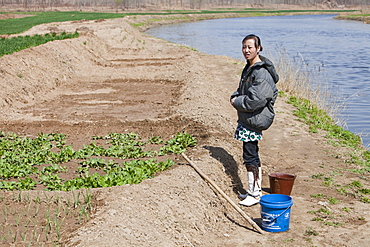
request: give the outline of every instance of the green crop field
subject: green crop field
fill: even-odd
[[[16,34],[21,33],[37,25],[45,23],[58,22],[73,21],[85,19],[86,20],[93,20],[102,19],[117,18],[124,17],[126,14],[108,13],[99,13],[81,12],[75,11],[77,12],[23,12],[25,13],[19,12],[15,14],[33,15],[24,18],[6,19],[0,20],[0,34]]]
[[[55,40],[60,40],[74,38],[76,38],[80,35],[76,32],[71,34],[67,34],[64,32],[58,35],[55,33],[42,35],[26,36],[21,36],[9,38],[10,39],[4,38],[0,38],[0,57],[14,53],[28,48],[33,47]]]

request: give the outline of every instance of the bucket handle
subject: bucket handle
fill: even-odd
[[[276,218],[270,219],[262,218],[262,221],[268,222],[268,224],[270,224],[275,221],[288,210],[293,206],[289,206],[289,207],[285,209],[282,213],[275,217]]]

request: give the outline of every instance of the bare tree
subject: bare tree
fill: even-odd
[[[370,5],[370,0],[1,0],[2,7],[11,6],[18,6],[19,8],[30,9],[37,9],[41,8],[47,10],[58,7],[64,6],[78,9],[82,9],[84,7],[95,7],[99,6],[104,7],[113,7],[117,9],[121,8],[124,9],[151,8],[161,9],[172,8],[170,9],[179,8],[200,9],[210,7],[236,6],[237,7],[244,6],[272,4],[301,5],[325,4],[332,7],[358,5]]]

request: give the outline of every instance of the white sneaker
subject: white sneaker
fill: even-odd
[[[255,197],[251,196],[248,196],[243,200],[238,203],[245,206],[249,206],[248,207],[256,204],[259,203],[260,199],[260,196]]]

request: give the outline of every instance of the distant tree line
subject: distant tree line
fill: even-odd
[[[302,5],[304,6],[325,5],[329,7],[342,7],[358,5],[370,5],[370,0],[0,0],[0,7],[17,7],[27,9],[33,9],[37,8],[46,9],[51,9],[61,7],[79,8],[88,7],[95,7],[97,8],[102,7],[120,9],[124,10],[127,9],[174,9],[178,8],[185,9],[200,9],[210,7],[245,7],[282,4],[289,5]]]

